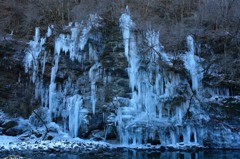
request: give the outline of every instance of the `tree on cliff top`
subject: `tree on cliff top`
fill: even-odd
[[[163,44],[170,50],[179,50],[184,45],[182,44],[187,34],[208,34],[212,33],[216,35],[227,32],[235,38],[239,37],[240,9],[240,0],[118,0],[114,1],[110,0],[41,0],[0,0],[0,7],[1,11],[0,16],[0,32],[7,34],[14,30],[14,35],[27,38],[31,38],[35,27],[39,25],[42,29],[46,29],[49,24],[54,24],[56,28],[60,27],[60,29],[71,21],[79,21],[83,20],[91,13],[96,13],[103,17],[107,22],[118,23],[118,19],[120,15],[128,5],[133,19],[137,24],[138,29],[143,30],[150,27],[161,32],[161,37],[164,37]]]

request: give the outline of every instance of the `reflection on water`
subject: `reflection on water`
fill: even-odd
[[[149,151],[128,150],[124,150],[124,151],[113,152],[109,152],[96,154],[45,154],[47,153],[39,154],[40,153],[18,154],[27,159],[240,159],[240,150],[218,150],[206,151],[192,152],[168,151],[163,152]],[[0,152],[0,158],[3,158],[8,156],[11,154],[1,154]]]
[[[191,152],[180,152],[176,151],[170,152],[153,152],[129,151],[125,153],[126,157],[126,158],[133,159],[240,159],[240,151],[233,150],[229,151],[231,150],[216,150],[214,151],[209,151]]]

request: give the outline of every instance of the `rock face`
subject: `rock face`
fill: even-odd
[[[15,114],[27,117],[34,109],[39,108],[35,111],[45,123],[56,122],[63,132],[68,132],[71,137],[91,138],[97,140],[115,140],[126,145],[152,144],[153,145],[198,146],[236,148],[240,148],[239,128],[238,124],[240,115],[238,111],[239,100],[238,96],[230,96],[228,85],[211,85],[212,81],[206,78],[210,76],[215,78],[219,77],[219,72],[212,67],[206,71],[208,64],[204,58],[196,55],[197,51],[201,55],[200,49],[195,48],[196,44],[192,36],[187,37],[187,51],[178,53],[169,53],[165,52],[159,40],[159,32],[151,30],[140,33],[133,29],[135,25],[127,11],[120,18],[119,25],[104,23],[102,19],[95,15],[91,15],[89,21],[84,24],[75,23],[67,26],[62,34],[54,33],[54,26],[49,26],[47,34],[40,33],[40,28],[36,28],[35,35],[21,55],[9,47],[2,46],[1,66],[0,89],[1,109],[11,114]],[[43,126],[42,121],[33,113],[28,120],[37,127]],[[6,58],[14,61],[5,60]]]
[[[26,44],[25,42],[11,40],[9,41],[1,41],[0,44],[0,100],[0,105],[1,109],[9,114],[19,116],[28,117],[36,107],[34,107],[34,85],[29,82],[29,76],[25,76],[24,69],[22,63],[24,55],[23,51]]]

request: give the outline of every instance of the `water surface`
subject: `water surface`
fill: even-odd
[[[121,150],[123,151],[113,152],[108,152],[93,154],[95,153],[87,154],[73,154],[51,153],[26,153],[22,154],[16,152],[16,155],[22,156],[22,157],[30,159],[99,159],[151,159],[240,159],[240,150],[213,150],[194,152],[172,151],[167,151],[163,152],[157,151],[153,151],[125,150]],[[3,158],[8,156],[12,154],[6,154],[1,153],[0,158]]]

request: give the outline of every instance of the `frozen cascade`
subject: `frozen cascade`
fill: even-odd
[[[78,95],[76,95],[74,96],[69,98],[68,105],[69,103],[69,127],[70,135],[74,137],[77,137],[78,133],[78,129],[80,125],[79,124],[79,111],[82,105],[82,97]]]
[[[68,110],[69,118],[69,131],[71,136],[73,137],[77,137],[78,135],[78,131],[81,125],[88,122],[86,118],[88,111],[88,110],[83,108],[83,97],[79,95],[75,95],[73,96],[68,98],[67,101]]]
[[[76,60],[80,63],[83,59],[82,54],[81,54],[89,38],[91,29],[94,27],[98,27],[98,22],[100,18],[96,15],[90,15],[90,18],[86,26],[83,26],[83,25],[76,22],[76,23],[70,25],[71,27],[71,35],[60,34],[58,38],[56,40],[55,48],[56,52],[64,51],[66,54],[69,53],[69,56],[71,60]]]
[[[23,63],[24,61],[25,72],[31,74],[31,80],[35,85],[35,97],[36,99],[40,98],[41,100],[41,106],[47,106],[48,104],[48,91],[45,89],[44,89],[42,77],[44,73],[46,60],[47,52],[44,47],[43,45],[45,44],[46,38],[47,37],[40,37],[40,28],[36,27],[38,28],[35,28],[35,34],[32,40],[28,43],[30,45],[29,46],[26,50],[26,52]],[[41,76],[37,75],[41,72]]]
[[[172,67],[171,60],[172,57],[162,51],[163,46],[159,43],[159,32],[155,32],[150,30],[146,32],[145,40],[149,48],[144,58],[147,62],[142,61],[139,52],[140,47],[138,45],[145,41],[131,31],[134,26],[128,11],[120,16],[120,27],[122,31],[123,41],[125,53],[128,63],[128,68],[129,84],[132,91],[132,95],[128,106],[119,107],[117,113],[117,118],[119,138],[121,143],[125,145],[131,144],[135,145],[148,143],[149,140],[154,141],[158,140],[163,145],[175,145],[181,142],[178,136],[183,135],[184,144],[188,145],[193,142],[190,141],[192,131],[190,126],[182,127],[184,115],[186,114],[189,104],[190,104],[188,100],[179,104],[173,109],[172,107],[168,102],[178,95],[176,88],[183,84],[187,84],[187,81],[180,78],[180,75],[172,72],[166,71],[162,68],[156,67],[157,61],[159,58],[167,64]],[[188,37],[188,41],[189,51],[187,55],[191,62],[189,65],[189,60],[186,60],[187,65],[194,69],[190,70],[191,76],[197,70],[194,58],[194,54],[193,39]],[[193,77],[193,88],[194,90],[198,89],[200,77]],[[194,138],[198,137],[196,131],[194,132]],[[195,144],[197,144],[197,139],[195,139]],[[176,128],[175,125],[181,126]],[[175,128],[175,131],[171,130]]]
[[[86,28],[84,26],[82,31],[79,29],[83,27],[79,24],[75,23],[73,27],[71,29],[71,36],[62,34],[56,39],[55,44],[55,64],[53,68],[52,67],[51,78],[51,82],[49,88],[49,105],[50,115],[55,112],[57,108],[59,108],[58,102],[54,103],[54,101],[57,101],[57,96],[61,95],[63,93],[59,92],[57,95],[56,89],[56,85],[55,81],[56,75],[58,68],[58,64],[61,50],[62,51],[66,53],[69,53],[69,58],[72,60],[76,60],[80,62],[81,62],[82,58],[81,51],[83,50],[88,38],[92,25],[88,24]],[[78,130],[80,125],[79,122],[79,113],[83,110],[80,103],[82,103],[82,98],[80,101],[80,97],[76,95],[65,101],[67,106],[68,104],[69,110],[70,110],[68,114],[63,114],[63,115],[66,119],[68,115],[69,116],[69,129],[71,136],[76,137],[78,134]],[[93,107],[93,112],[95,112],[96,98],[96,85],[95,85],[98,75],[99,71],[95,70],[99,68],[100,65],[101,64],[97,63],[93,65],[93,67],[89,70],[89,74],[91,82],[91,99]],[[70,89],[74,90],[73,86],[70,83]],[[59,114],[54,113],[56,114],[52,117],[56,117],[59,116]],[[64,104],[62,109],[64,110]],[[62,113],[60,111],[60,115],[60,117]],[[74,123],[70,123],[70,122],[74,121]],[[72,114],[73,112],[74,110],[74,114]]]
[[[194,91],[198,91],[199,87],[201,87],[201,81],[203,76],[202,73],[202,69],[198,64],[195,55],[195,51],[194,40],[192,36],[188,36],[187,38],[188,50],[190,50],[186,53],[185,62],[185,66],[189,71],[191,76],[192,84],[192,88]]]
[[[25,71],[31,74],[31,78],[34,83],[35,81],[35,93],[36,99],[40,99],[42,107],[48,107],[48,122],[55,121],[61,126],[63,131],[68,132],[73,137],[77,137],[78,135],[79,128],[83,128],[82,124],[87,124],[88,122],[87,115],[88,111],[83,105],[83,101],[85,97],[79,95],[78,81],[82,79],[77,79],[75,84],[69,77],[64,83],[60,84],[56,82],[56,78],[58,73],[59,63],[61,59],[61,54],[64,53],[69,55],[69,60],[81,62],[86,59],[86,54],[83,50],[89,38],[94,38],[100,41],[101,36],[90,36],[90,32],[93,27],[98,27],[98,23],[99,17],[95,15],[91,15],[89,20],[86,25],[76,23],[69,25],[70,34],[60,34],[55,40],[54,52],[53,65],[51,69],[51,74],[49,83],[47,86],[43,81],[43,77],[45,70],[45,64],[48,58],[48,54],[45,50],[44,45],[46,38],[51,37],[53,32],[54,27],[52,25],[48,27],[48,30],[45,38],[40,38],[40,29],[36,28],[35,36],[33,41],[30,41],[28,50],[26,50],[26,55],[24,61]],[[93,65],[89,71],[89,77],[91,81],[91,99],[93,107],[93,112],[95,111],[96,99],[96,83],[101,73],[101,64],[97,62],[99,54],[96,50],[100,50],[89,43],[88,45],[89,49],[89,57],[92,61]],[[41,76],[37,76],[37,72],[41,72]],[[52,54],[49,52],[50,56]]]
[[[35,35],[33,40],[28,43],[29,45],[28,49],[26,51],[26,55],[24,59],[24,65],[26,74],[27,73],[31,71],[32,76],[31,77],[32,82],[35,82],[39,67],[39,57],[41,53],[41,52],[45,52],[44,48],[43,46],[46,40],[46,38],[40,38],[40,28],[35,28]]]
[[[55,52],[54,65],[52,68],[51,72],[51,76],[49,88],[49,111],[50,119],[54,118],[52,117],[52,113],[56,112],[57,106],[58,106],[56,102],[56,84],[55,82],[56,74],[58,70],[59,59],[60,55],[60,50],[59,52]],[[55,43],[55,48],[57,48],[58,43]]]
[[[126,13],[123,13],[120,18],[120,26],[122,30],[124,45],[125,50],[124,51],[126,57],[128,58],[129,56],[129,43],[131,35],[131,29],[134,25],[134,23],[133,23],[130,15],[129,14],[128,7]]]
[[[105,138],[116,125],[119,139],[122,144],[127,145],[152,144],[177,146],[202,144],[202,137],[205,132],[201,125],[201,116],[203,116],[199,110],[199,101],[195,98],[203,99],[203,91],[212,97],[229,95],[229,88],[203,88],[201,83],[202,77],[202,68],[200,64],[202,59],[195,55],[194,41],[191,36],[187,36],[188,51],[185,53],[181,53],[178,60],[182,60],[190,76],[191,82],[184,77],[182,73],[174,70],[173,62],[175,54],[164,52],[163,47],[159,40],[159,32],[148,30],[145,34],[141,35],[134,31],[134,24],[131,18],[129,11],[123,13],[119,20],[122,33],[124,49],[124,54],[128,63],[127,71],[129,79],[130,99],[125,97],[114,97],[113,101],[108,103],[104,103],[106,107],[114,105],[114,112],[103,112],[102,117],[107,120],[107,125],[105,128]],[[89,112],[99,115],[99,109],[96,109],[96,105],[100,104],[103,97],[99,94],[105,90],[99,82],[103,79],[103,87],[107,87],[110,82],[115,82],[116,78],[114,74],[106,68],[100,57],[103,46],[101,40],[101,35],[91,31],[95,24],[92,22],[98,19],[94,16],[90,16],[90,21],[85,24],[81,23],[72,23],[66,27],[69,33],[65,34],[60,34],[55,40],[54,53],[45,51],[44,44],[46,39],[52,36],[54,27],[50,25],[44,38],[40,38],[40,31],[37,27],[34,38],[29,44],[24,61],[25,71],[31,74],[31,79],[36,85],[35,93],[36,99],[41,99],[41,107],[48,107],[49,122],[54,121],[61,127],[63,131],[67,132],[73,137],[78,137],[87,126],[90,118]],[[72,74],[67,70],[59,71],[58,69],[65,65],[65,62],[77,62],[82,70],[84,79]],[[44,65],[49,63],[49,56],[52,61],[50,82],[48,84],[43,76],[48,76],[45,70],[49,70],[49,65]],[[70,60],[66,61],[62,59],[68,56]],[[189,114],[194,120],[188,119]],[[90,83],[89,88],[83,88]],[[64,52],[66,56],[61,56]]]
[[[101,65],[100,63],[96,63],[90,68],[89,72],[89,76],[91,83],[91,95],[92,111],[94,115],[95,113],[97,98],[96,94],[97,88],[97,87],[96,83],[102,73],[101,72]]]

